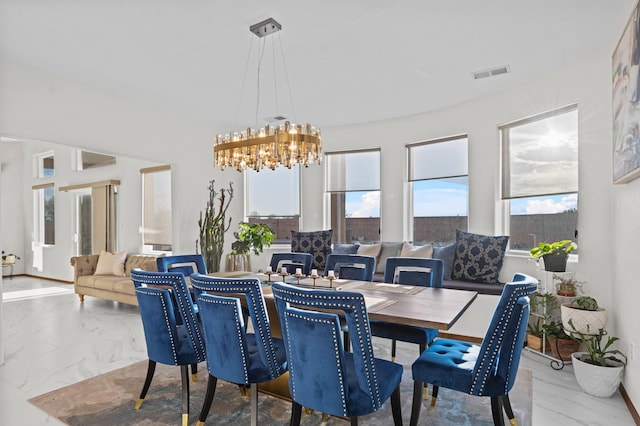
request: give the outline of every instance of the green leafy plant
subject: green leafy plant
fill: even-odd
[[[591,311],[595,311],[598,310],[598,305],[597,301],[593,297],[585,296],[581,296],[571,302],[569,306],[573,308]]]
[[[556,290],[558,295],[564,296],[568,296],[572,297],[582,292],[582,286],[584,285],[584,281],[580,281],[576,280],[573,276],[566,276],[555,274],[554,273],[553,277],[555,281]]]
[[[568,254],[577,248],[576,244],[570,240],[563,240],[550,243],[541,242],[537,246],[530,249],[530,255],[537,259],[543,256],[548,254],[555,255]]]
[[[613,336],[609,336],[605,339],[608,334],[604,329],[600,328],[597,335],[586,335],[576,330],[571,319],[568,324],[575,330],[570,332],[571,337],[580,341],[584,344],[585,349],[585,353],[579,357],[580,360],[591,364],[605,367],[609,366],[609,360],[626,366],[627,358],[625,354],[619,350],[610,348],[620,338]]]
[[[264,246],[269,247],[275,238],[275,234],[268,225],[260,223],[256,223],[240,222],[238,231],[234,232],[234,236],[237,240],[232,243],[232,254],[246,254],[252,250],[257,256],[263,252]]]
[[[542,336],[543,334],[543,327],[541,323],[541,319],[537,317],[536,321],[529,322],[527,326],[527,332],[534,335],[538,336]]]
[[[566,333],[564,329],[561,321],[550,320],[550,321],[542,325],[541,327],[547,337],[551,338],[564,339],[569,339],[573,340],[573,338]]]
[[[20,257],[12,253],[6,254],[5,255],[5,251],[2,251],[2,260],[3,262],[6,261],[7,257],[12,256],[14,256],[16,260],[20,260]]]

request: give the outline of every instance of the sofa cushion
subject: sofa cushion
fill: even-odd
[[[452,273],[452,279],[486,283],[499,283],[499,275],[503,261],[509,236],[487,236],[456,230],[456,247]]]
[[[132,269],[141,269],[146,271],[157,272],[157,262],[156,260],[158,256],[152,255],[131,255],[127,257],[125,265],[125,272],[126,276],[130,276]]]
[[[402,242],[381,242],[381,250],[379,255],[377,259],[376,268],[376,273],[384,273],[385,268],[386,266],[387,258],[392,257],[399,257],[402,247]]]
[[[358,245],[357,253],[358,255],[375,257],[377,261],[377,259],[380,254],[381,250],[381,244],[370,244],[372,245],[360,244],[362,245]]]
[[[332,251],[331,247],[332,241],[332,230],[328,230],[309,232],[300,232],[291,230],[291,252],[308,253],[313,255],[312,269],[317,269],[324,272],[327,257]]]
[[[433,254],[433,244],[429,243],[424,245],[419,246],[415,246],[408,242],[403,242],[401,249],[400,257],[407,257],[428,258],[432,258]]]
[[[94,275],[102,275],[125,276],[125,272],[124,263],[127,255],[127,251],[116,252],[118,253],[112,253],[102,250],[99,256],[98,261]]]
[[[451,276],[455,254],[456,244],[456,240],[448,244],[434,246],[433,251],[433,258],[442,260],[444,263],[444,280],[451,280]]]

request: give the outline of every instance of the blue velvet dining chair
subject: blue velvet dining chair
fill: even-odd
[[[357,425],[358,417],[377,411],[387,399],[391,399],[392,415],[396,426],[402,424],[399,387],[403,369],[401,365],[374,357],[365,299],[361,294],[352,292],[308,289],[299,288],[282,283],[274,283],[272,287],[284,340],[289,368],[289,384],[292,397],[291,426],[300,425],[302,406],[331,415],[350,417],[352,425]],[[321,312],[317,310],[338,310],[343,312],[352,337],[352,352],[345,352],[340,331],[340,321],[337,313]]]
[[[301,268],[304,275],[310,275],[311,271],[311,267],[313,260],[313,255],[306,253],[293,253],[288,252],[284,253],[273,253],[271,258],[270,265],[274,273],[279,273],[282,267],[286,267],[289,274],[295,273],[296,268]]]
[[[242,279],[219,278],[198,274],[191,274],[191,281],[200,309],[204,337],[206,344],[206,355],[209,374],[207,389],[203,406],[197,425],[204,425],[212,404],[218,379],[241,385],[251,386],[251,426],[257,425],[258,384],[275,379],[287,371],[286,355],[282,339],[272,338],[270,323],[259,279],[252,278]],[[244,323],[239,295],[245,298],[254,333],[248,333]]]
[[[156,259],[157,269],[161,272],[182,272],[187,277],[194,273],[206,274],[207,272],[204,257],[200,254],[189,254],[185,255],[160,256]]]
[[[384,275],[384,282],[416,286],[442,288],[444,276],[444,262],[439,259],[403,257],[389,257],[386,263]],[[430,343],[436,338],[438,333],[436,329],[390,323],[382,321],[371,321],[372,335],[392,340],[391,354],[393,362],[396,356],[396,341],[419,344],[419,353],[423,352]]]
[[[336,275],[342,279],[347,279],[365,281],[372,281],[375,271],[376,257],[353,254],[328,254],[324,272],[324,276],[328,276],[328,271],[334,270]]]
[[[514,425],[514,416],[510,403],[508,394],[515,382],[529,316],[529,296],[537,290],[538,280],[523,274],[515,274],[511,282],[506,284],[484,338],[480,345],[451,339],[436,339],[433,343],[412,365],[414,388],[411,418],[411,426],[417,426],[422,405],[422,395],[423,383],[430,383],[434,386],[432,394],[432,405],[435,405],[439,387],[443,387],[477,396],[490,397],[494,425],[504,425],[503,409]]]
[[[130,273],[134,284],[144,331],[149,360],[146,377],[142,390],[135,406],[136,410],[140,408],[150,387],[157,363],[180,366],[182,383],[182,425],[186,426],[189,421],[189,389],[188,366],[196,364],[205,360],[205,348],[187,285],[183,273],[148,272],[136,269]],[[176,315],[181,317],[179,322]],[[195,381],[195,369],[193,372]]]

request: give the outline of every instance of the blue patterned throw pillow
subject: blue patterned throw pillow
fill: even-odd
[[[455,258],[452,271],[452,279],[495,284],[499,283],[499,275],[503,261],[509,236],[487,236],[469,233],[458,230],[456,230],[456,243]]]
[[[324,270],[327,256],[331,254],[332,234],[332,230],[323,230],[325,231],[303,232],[291,231],[291,252],[308,253],[313,255],[314,259],[312,265],[312,269],[318,269],[320,274]]]

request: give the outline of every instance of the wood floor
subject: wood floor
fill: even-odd
[[[147,358],[142,325],[136,307],[87,297],[84,304],[80,304],[70,285],[20,276],[2,280],[2,292],[7,297],[2,306],[4,329],[4,365],[0,366],[0,425],[61,425],[60,421],[50,418],[27,402],[29,398],[87,378],[113,370]],[[622,426],[635,424],[620,394],[604,399],[589,396],[580,390],[569,365],[561,371],[550,369],[547,359],[526,352],[519,366],[533,371],[533,426],[563,425],[583,425]],[[399,350],[415,350],[414,347],[404,348],[399,344]]]

